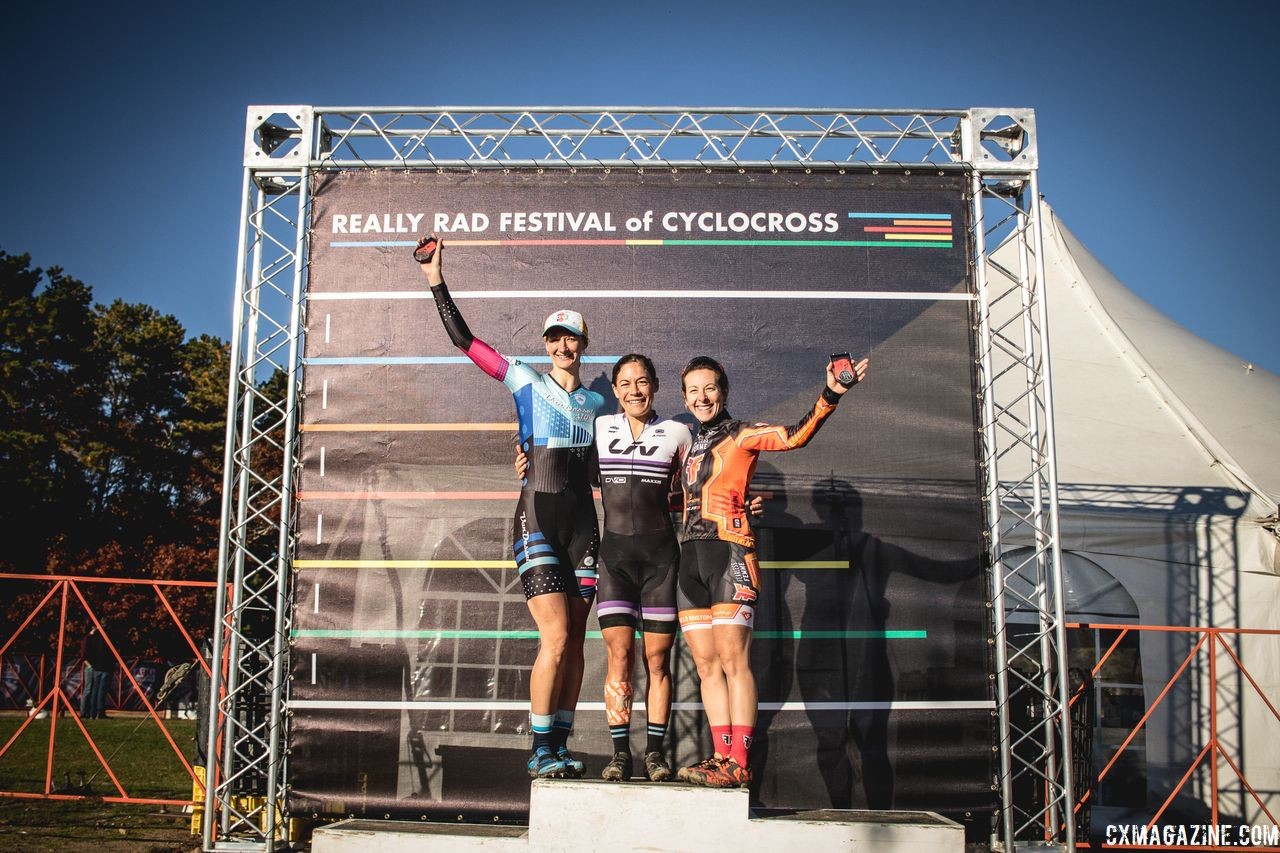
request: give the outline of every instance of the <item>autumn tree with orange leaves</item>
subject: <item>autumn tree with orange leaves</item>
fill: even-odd
[[[177,319],[142,304],[94,304],[90,287],[57,269],[32,268],[28,256],[0,253],[0,494],[0,524],[6,546],[0,553],[0,572],[177,580],[213,580],[216,574],[229,352],[227,343],[209,336],[188,337]],[[152,588],[83,583],[81,590],[124,655],[190,659],[190,646]],[[207,588],[165,587],[165,598],[197,642],[211,632],[212,594]],[[6,641],[37,605],[50,585],[6,580],[0,614],[0,643]],[[47,605],[22,633],[13,651],[55,644],[58,608]],[[90,624],[81,602],[68,604],[67,633],[78,640]]]

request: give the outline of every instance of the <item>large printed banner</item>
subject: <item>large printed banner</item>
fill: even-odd
[[[635,351],[651,355],[659,371],[658,413],[692,422],[680,403],[679,370],[695,354],[714,355],[730,373],[729,412],[759,422],[794,424],[817,398],[831,352],[871,357],[870,378],[851,392],[807,449],[762,455],[752,488],[769,498],[758,531],[763,584],[752,655],[760,697],[752,799],[761,807],[929,809],[958,817],[991,812],[993,716],[977,452],[965,177],[601,170],[458,173],[371,171],[320,174],[314,181],[294,590],[290,748],[291,806],[300,813],[518,819],[528,809],[528,677],[538,643],[512,560],[514,408],[510,394],[452,348],[410,249],[430,230],[445,239],[445,278],[474,334],[508,356],[545,366],[541,320],[559,307],[582,311],[591,328],[582,381],[612,401],[608,375],[617,357]],[[604,648],[593,615],[587,642],[587,667],[572,746],[596,776],[612,752],[603,710]],[[691,659],[679,642],[673,665],[677,697],[670,744],[676,763],[692,763],[711,750]],[[637,671],[633,741],[642,744],[644,675]]]

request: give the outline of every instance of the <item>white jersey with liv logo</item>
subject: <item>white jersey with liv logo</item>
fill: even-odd
[[[601,497],[604,508],[606,532],[628,535],[672,529],[670,496],[674,488],[679,489],[679,472],[692,442],[691,433],[684,424],[652,414],[639,436],[633,437],[625,412],[598,417],[595,423],[595,439],[600,471]]]

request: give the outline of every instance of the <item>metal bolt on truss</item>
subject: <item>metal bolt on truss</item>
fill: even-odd
[[[288,779],[286,750],[290,562],[295,542],[293,479],[298,466],[297,430],[307,265],[308,179],[313,170],[405,169],[600,168],[959,171],[972,175],[973,233],[985,499],[996,642],[999,772],[1002,823],[996,838],[1009,849],[1020,843],[1056,841],[1072,847],[1074,836],[1062,586],[1040,220],[1036,187],[1038,162],[1034,112],[1026,109],[909,110],[584,107],[329,107],[268,105],[248,107],[233,326],[214,659],[203,841],[206,850],[273,850],[287,843],[282,807]],[[1002,559],[1002,539],[1028,530],[1035,545],[1029,558],[1007,566]],[[1015,788],[1029,776],[1041,794],[1024,802],[1014,797]],[[1031,725],[1009,710],[1017,702],[1034,708]],[[993,255],[1012,246],[1016,264],[997,263]],[[1035,626],[1030,632],[1010,632],[1015,623]]]

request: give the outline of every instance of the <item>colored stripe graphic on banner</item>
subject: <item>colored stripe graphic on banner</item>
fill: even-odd
[[[951,214],[935,213],[921,213],[917,212],[909,213],[879,212],[849,212],[848,217],[854,219],[911,219],[950,222],[952,218]]]
[[[862,226],[863,232],[870,234],[880,234],[885,244],[900,245],[914,245],[916,241],[938,241],[937,245],[951,247],[953,238],[952,219],[950,214],[907,213],[849,212],[848,218],[858,220],[887,220],[888,224]]]
[[[448,247],[491,248],[540,248],[566,246],[615,247],[722,247],[747,248],[757,247],[780,248],[877,248],[889,245],[882,241],[854,240],[724,239],[663,239],[656,239],[483,240],[447,239]],[[341,249],[358,248],[395,248],[416,246],[416,241],[331,241],[328,247]],[[897,248],[950,248],[949,244],[943,245],[925,242],[907,242],[892,245]]]
[[[296,629],[290,635],[297,638],[352,639],[474,639],[536,640],[540,637],[536,630],[494,630],[394,629]],[[779,631],[759,630],[752,635],[759,639],[824,640],[868,639],[927,639],[927,630],[803,630]],[[589,631],[584,635],[589,639],[602,639],[601,631]]]

